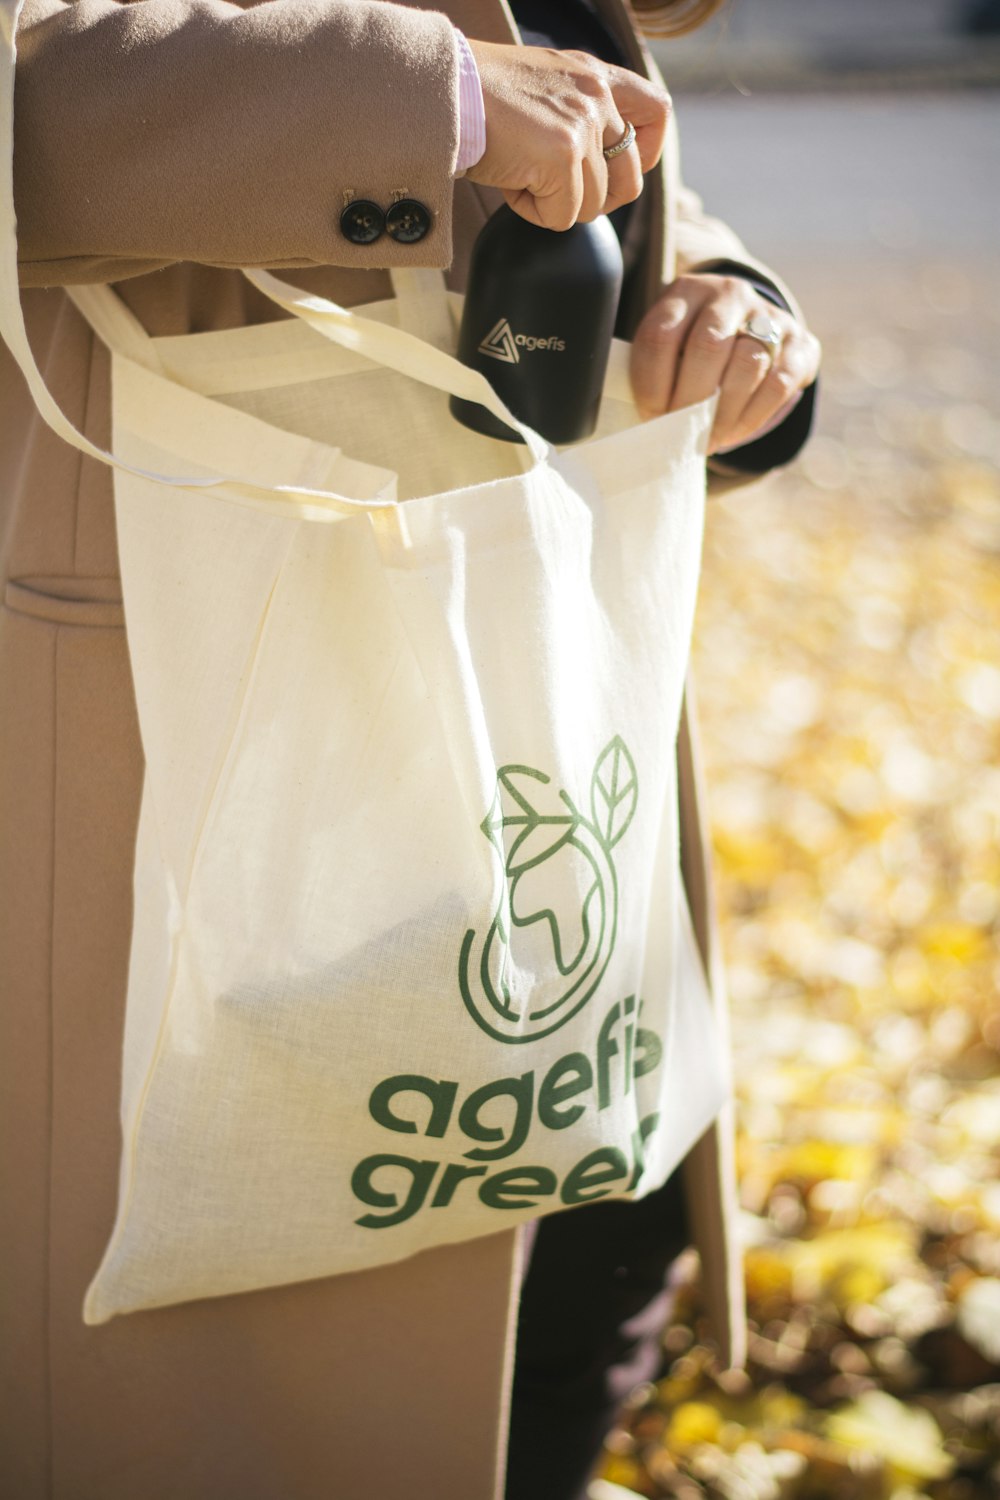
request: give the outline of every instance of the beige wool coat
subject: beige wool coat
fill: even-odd
[[[132,851],[143,771],[120,598],[110,472],[62,444],[38,419],[16,367],[0,345],[0,1231],[0,1494],[18,1500],[352,1500],[404,1494],[411,1500],[492,1500],[501,1493],[506,1404],[520,1267],[516,1234],[500,1234],[362,1274],[132,1315],[88,1329],[80,1305],[113,1223],[117,1177],[119,1064],[130,925]],[[274,316],[233,267],[294,267],[301,282],[349,305],[389,295],[386,265],[448,267],[460,287],[471,242],[496,199],[452,175],[458,141],[457,58],[452,21],[474,39],[516,41],[505,0],[446,0],[445,13],[369,0],[133,0],[27,0],[18,35],[15,174],[24,307],[37,360],[62,407],[94,442],[109,445],[108,357],[59,288],[71,282],[113,281],[150,333],[176,334],[237,325]],[[738,1359],[742,1324],[728,1122],[722,1121],[693,1150],[684,1171],[719,1343]],[[681,185],[675,136],[643,196],[648,251],[634,320],[677,270],[751,257]],[[337,228],[343,202],[359,196],[386,204],[401,191],[431,208],[434,228],[420,244],[350,245]],[[691,740],[685,725],[681,738],[683,864],[702,952],[718,981]],[[621,0],[601,0],[601,10],[637,71],[651,66]]]

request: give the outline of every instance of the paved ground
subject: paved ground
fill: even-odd
[[[1000,93],[953,91],[928,95],[690,97],[679,102],[685,173],[710,208],[738,228],[750,248],[788,277],[811,323],[830,351],[868,340],[893,366],[884,379],[921,410],[933,411],[942,399],[942,371],[968,365],[977,404],[1000,416],[1000,152],[996,147]],[[834,381],[827,381],[819,415],[824,432],[835,431],[849,415],[838,407]],[[1000,447],[995,444],[989,460],[1000,467]]]
[[[996,6],[995,0],[733,0],[723,15],[691,37],[656,47],[659,58],[675,89],[719,92],[761,88],[864,87],[877,80],[884,86],[921,87],[1000,82],[1000,35],[973,34],[965,23],[973,7]]]
[[[857,282],[874,263],[937,257],[1000,261],[1000,92],[978,91],[922,94],[697,96],[677,98],[686,178],[700,190],[710,208],[735,224],[759,253],[797,269],[828,262],[837,266],[840,281]]]
[[[919,515],[925,501],[936,514],[932,475],[943,466],[969,464],[1000,486],[1000,154],[996,147],[1000,93],[951,91],[937,94],[689,97],[679,106],[686,178],[703,193],[707,206],[738,228],[749,246],[786,276],[826,349],[817,434],[800,463],[777,484],[792,513],[811,502],[810,484],[850,509],[859,505],[874,526],[895,526],[897,508]]]
[[[967,310],[952,331],[956,343],[979,349],[1000,383],[994,344],[998,329],[990,314],[1000,303],[995,285],[1000,271],[1000,37],[972,36],[961,24],[977,0],[734,0],[722,17],[686,40],[660,46],[660,60],[678,108],[686,179],[702,193],[708,208],[735,225],[751,248],[785,272],[821,335],[840,333],[853,324],[880,320],[908,283],[962,281]],[[995,67],[995,87],[959,87],[955,81],[981,65]],[[938,87],[915,87],[933,73]],[[838,86],[848,78],[858,86],[849,93]]]

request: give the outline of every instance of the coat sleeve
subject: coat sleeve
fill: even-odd
[[[19,25],[15,101],[15,187],[22,283],[38,286],[117,279],[181,260],[220,266],[446,266],[451,260],[452,178],[459,144],[458,55],[453,26],[444,14],[380,0],[136,0],[26,0]],[[385,209],[399,196],[416,198],[432,212],[432,228],[419,244],[400,245],[384,234],[372,245],[353,245],[339,232],[340,213],[351,199],[369,199]]]

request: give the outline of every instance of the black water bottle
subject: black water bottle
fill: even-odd
[[[559,232],[536,227],[503,205],[485,224],[473,249],[458,351],[459,360],[483,374],[513,414],[554,444],[572,443],[590,434],[596,424],[622,282],[623,262],[617,235],[606,217]],[[469,428],[496,438],[519,441],[519,435],[480,404],[452,396],[450,412]]]

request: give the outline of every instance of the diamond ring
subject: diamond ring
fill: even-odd
[[[626,121],[626,129],[620,140],[610,147],[604,149],[603,154],[606,159],[611,160],[626,151],[635,143],[636,133],[634,125]]]

